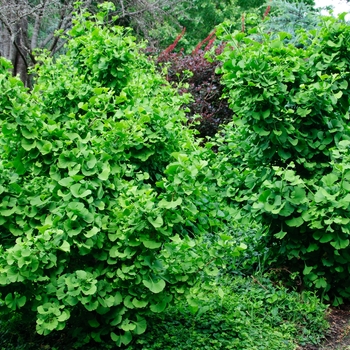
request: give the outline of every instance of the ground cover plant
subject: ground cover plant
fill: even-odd
[[[259,278],[255,279],[231,276],[221,278],[219,282],[209,288],[205,286],[198,286],[192,290],[190,308],[187,302],[181,301],[164,313],[156,317],[151,321],[154,325],[151,330],[138,338],[133,346],[127,349],[184,349],[235,349],[240,350],[247,349],[295,349],[298,344],[312,343],[319,344],[328,325],[324,318],[324,313],[326,306],[321,304],[316,296],[307,292],[301,294],[287,290],[286,288],[273,286],[269,279]]]
[[[260,42],[243,33],[228,34],[222,38],[229,42],[221,57],[223,64],[221,71],[230,105],[234,112],[234,124],[227,125],[218,139],[219,153],[217,168],[223,176],[218,179],[225,189],[229,201],[238,205],[260,221],[267,229],[266,244],[269,249],[270,259],[279,267],[288,267],[292,272],[300,273],[305,288],[318,289],[321,297],[338,304],[350,297],[349,274],[349,188],[348,184],[349,136],[349,50],[348,46],[350,30],[343,17],[337,19],[325,18],[320,26],[311,31],[300,30],[298,41],[304,45],[289,44],[290,33],[262,33]]]
[[[39,56],[34,87],[30,94],[19,79],[10,76],[10,62],[0,59],[1,113],[0,170],[0,214],[1,236],[0,259],[0,305],[2,313],[20,313],[28,324],[36,323],[36,331],[43,335],[65,329],[76,342],[76,346],[111,339],[118,346],[127,344],[146,330],[146,315],[163,311],[177,294],[181,294],[198,279],[199,272],[215,273],[217,263],[229,245],[232,254],[237,254],[243,247],[236,246],[227,233],[228,227],[222,217],[229,217],[220,206],[220,197],[213,187],[211,173],[191,132],[184,125],[185,115],[180,108],[188,99],[180,96],[156,71],[155,67],[140,51],[132,36],[122,27],[105,27],[104,20],[113,5],[105,4],[97,15],[78,14],[71,32],[66,54],[54,60],[45,52]],[[216,231],[217,238],[209,244],[201,238],[203,233]]]

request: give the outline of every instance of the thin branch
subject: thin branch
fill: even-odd
[[[60,51],[59,50],[68,42],[65,40],[59,44],[55,49],[55,51],[52,51],[50,52],[50,56],[52,56],[56,53]]]
[[[57,28],[57,30],[63,30],[65,33],[68,29],[70,24],[71,18],[72,20],[72,15],[71,15],[67,17],[61,22],[60,27]],[[51,46],[48,51],[55,52],[57,51],[56,46],[57,45],[60,38],[57,34],[55,37],[53,33],[53,38],[54,38]]]
[[[120,0],[120,3],[122,15],[121,17],[125,17],[125,13],[124,2],[123,0]]]
[[[17,41],[13,41],[13,43],[18,52],[22,59],[27,69],[28,67],[28,63],[25,57],[22,52],[22,50],[21,50],[16,42]]]
[[[18,45],[16,41],[17,33],[14,33],[11,27],[6,20],[6,18],[5,20],[1,14],[0,15],[0,19],[8,31],[10,35],[11,41],[20,55],[24,62],[27,68],[28,66],[28,64],[26,59],[22,51]]]
[[[42,5],[42,3],[40,3],[40,4],[31,9],[30,11],[24,12],[20,14],[19,11],[15,11],[16,19],[10,22],[7,23],[10,25],[12,25],[18,23],[21,19],[29,16],[36,12],[36,11],[41,9]],[[10,8],[17,8],[18,6],[19,5],[14,5],[12,6],[7,6],[7,9],[10,10],[12,9]],[[0,10],[3,12],[7,12],[5,11],[4,11],[4,7],[3,6]],[[2,17],[1,21],[3,21],[3,16],[0,17]],[[6,11],[8,12],[10,11]]]

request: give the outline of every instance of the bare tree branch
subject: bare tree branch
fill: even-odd
[[[75,11],[74,6],[75,0],[0,0],[0,54],[11,60],[14,66],[19,67],[25,66],[26,68],[37,63],[33,52],[37,49],[47,48],[53,56],[64,46],[65,40],[61,35],[57,35],[58,30],[64,34],[68,32],[72,25],[72,19]],[[131,27],[144,38],[150,39],[150,33],[155,29],[170,20],[173,23],[177,24],[177,17],[185,7],[182,5],[191,6],[192,0],[113,0],[117,10],[110,14],[110,18],[117,15],[117,23]],[[82,1],[82,8],[88,8],[96,12],[96,5],[92,6],[92,0]],[[105,0],[97,0],[97,3],[101,3]],[[20,76],[25,76],[23,71]],[[115,20],[110,22],[116,24]],[[14,70],[14,74],[19,73]]]
[[[16,40],[16,38],[20,29],[16,32],[14,32],[14,28],[7,22],[6,18],[4,18],[0,13],[0,19],[6,28],[6,29],[8,32],[11,40],[13,44],[22,58],[26,65],[27,68],[29,66],[25,57],[25,53],[23,53],[21,49],[18,45],[18,43]]]

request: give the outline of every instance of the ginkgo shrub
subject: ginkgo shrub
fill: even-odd
[[[145,332],[147,315],[163,311],[175,296],[183,294],[198,278],[200,271],[214,275],[224,253],[238,254],[243,247],[236,246],[227,232],[227,222],[230,218],[212,181],[212,174],[191,132],[184,127],[185,116],[180,107],[188,98],[179,95],[156,70],[127,30],[121,27],[105,27],[103,23],[112,5],[106,3],[97,15],[77,14],[65,54],[53,60],[45,51],[38,56],[33,90],[29,92],[18,78],[10,76],[10,62],[0,58],[0,83],[2,94],[0,100],[0,238],[0,311],[22,313],[29,325],[35,319],[37,333],[44,335],[63,329],[77,340],[76,346],[85,344],[92,340],[99,342],[112,340],[117,346],[130,343],[133,337]],[[214,241],[202,240],[202,234],[216,232]]]
[[[349,53],[350,27],[342,16],[337,19],[330,17],[320,18],[320,25],[312,31],[300,30],[296,42],[302,45],[295,45],[290,42],[291,35],[285,32],[261,34],[257,28],[253,34],[260,33],[260,39],[239,32],[222,36],[229,43],[221,56],[223,64],[220,70],[230,106],[234,112],[234,122],[225,127],[217,139],[218,152],[216,170],[220,169],[218,180],[225,190],[228,200],[243,209],[266,227],[265,244],[269,249],[269,261],[275,269],[286,269],[294,275],[299,273],[304,288],[316,289],[323,298],[333,301],[336,305],[350,299],[349,269],[350,253],[350,206],[349,141],[350,137],[349,122],[349,100],[350,66]]]

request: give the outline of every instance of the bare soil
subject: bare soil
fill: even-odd
[[[350,305],[347,305],[340,308],[331,308],[327,317],[330,324],[330,328],[327,333],[326,338],[322,345],[319,346],[309,345],[303,347],[299,347],[298,350],[350,350]]]

